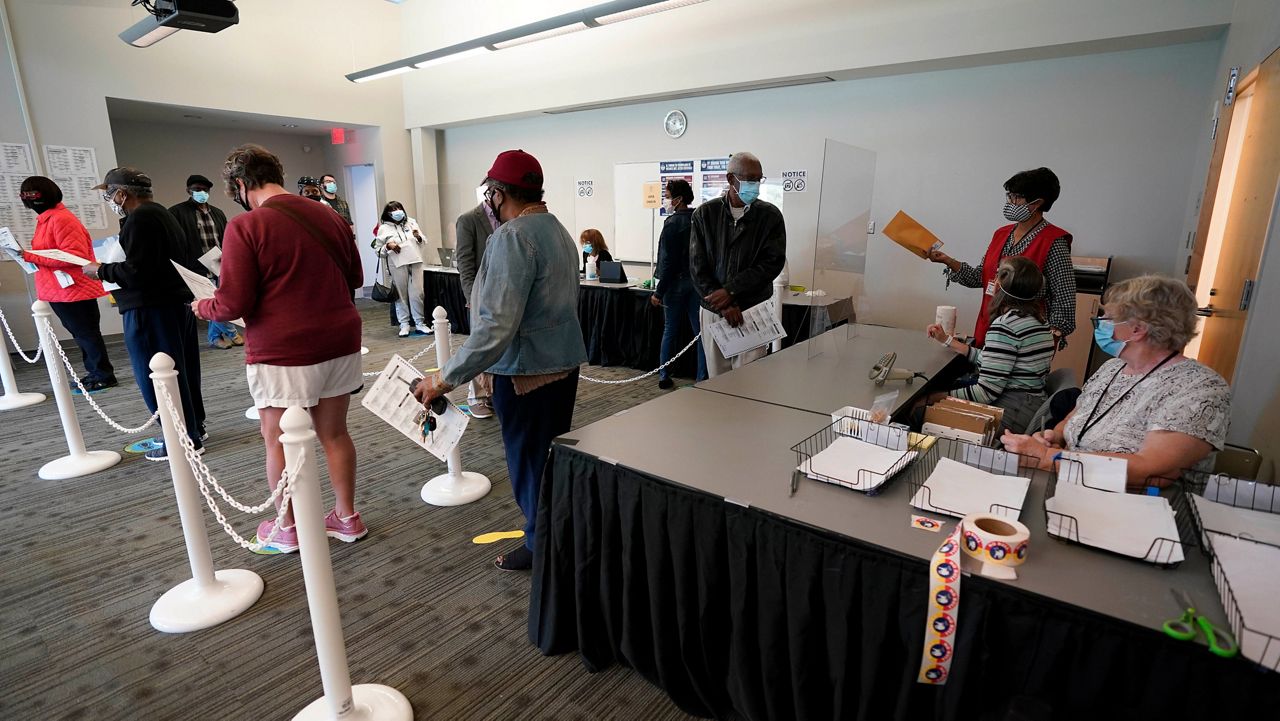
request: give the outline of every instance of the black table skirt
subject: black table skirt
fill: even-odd
[[[470,334],[469,315],[467,307],[467,300],[464,296],[459,274],[453,273],[425,270],[423,286],[424,292],[424,307],[429,317],[437,305],[444,308],[448,314],[452,333],[463,334]]]
[[[633,668],[662,689],[687,713],[715,718],[778,719],[1217,719],[1266,717],[1280,707],[1280,674],[1260,672],[1243,659],[1220,660],[1201,645],[1175,641],[1158,632],[1050,601],[977,576],[965,576],[955,660],[948,685],[938,688],[915,683],[923,639],[927,584],[925,563],[720,499],[596,459],[564,446],[555,446],[541,490],[529,623],[530,640],[547,656],[577,651],[590,672],[619,664]]]

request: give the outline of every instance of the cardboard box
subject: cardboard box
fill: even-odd
[[[991,445],[997,437],[1003,413],[1003,409],[948,397],[928,407],[925,413],[923,432],[983,445]]]

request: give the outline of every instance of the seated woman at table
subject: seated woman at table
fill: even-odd
[[[1044,305],[1040,298],[1044,279],[1037,265],[1025,256],[1009,256],[1000,261],[994,280],[994,293],[987,309],[989,324],[984,348],[973,347],[949,335],[936,323],[926,329],[930,337],[944,344],[956,353],[964,354],[978,369],[976,382],[953,390],[944,395],[1004,408],[1002,428],[1009,431],[1022,432],[1045,400],[1044,386],[1053,356],[1054,339],[1046,320]]]
[[[1136,492],[1149,485],[1165,486],[1184,469],[1208,470],[1213,452],[1223,447],[1229,423],[1230,387],[1217,372],[1183,355],[1183,349],[1196,332],[1197,306],[1194,294],[1182,281],[1150,274],[1121,282],[1107,289],[1103,299],[1103,317],[1094,319],[1095,339],[1102,351],[1117,357],[1106,362],[1085,385],[1073,412],[1054,429],[1028,436],[1005,432],[1004,447],[1030,458],[1033,465],[1052,471],[1058,450],[1068,449],[1127,459],[1128,489]]]
[[[585,272],[587,258],[594,258],[597,264],[603,261],[614,261],[608,248],[603,235],[598,229],[591,228],[583,231],[580,236],[581,245],[583,256],[583,268]]]

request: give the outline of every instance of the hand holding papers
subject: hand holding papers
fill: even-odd
[[[197,300],[213,299],[217,289],[208,278],[192,271],[176,262],[171,260],[172,264]],[[245,326],[243,319],[237,319],[230,322],[241,327]]]
[[[729,358],[765,345],[785,336],[785,330],[775,316],[775,305],[771,298],[742,312],[743,323],[734,329],[723,317],[712,323],[704,332],[710,332],[723,356]]]
[[[0,250],[11,259],[20,265],[29,274],[34,274],[36,271],[36,266],[24,259],[23,254],[24,250],[17,241],[8,227],[0,227]]]
[[[447,461],[447,456],[458,443],[468,423],[469,417],[460,411],[450,402],[443,413],[435,416],[435,428],[428,433],[424,433],[422,423],[418,420],[424,409],[411,392],[413,382],[424,375],[399,355],[395,355],[364,397],[362,405],[411,440],[443,461]]]
[[[903,211],[899,211],[883,229],[883,234],[901,246],[919,257],[927,259],[929,251],[940,249],[943,244],[938,238],[914,219]]]
[[[122,262],[126,259],[126,255],[120,244],[118,235],[114,235],[105,238],[93,241],[93,248],[96,260],[100,264]],[[105,290],[109,292],[120,289],[120,285],[103,280],[102,284]]]

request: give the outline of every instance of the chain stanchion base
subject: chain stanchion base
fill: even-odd
[[[251,406],[244,412],[244,417],[249,420],[260,421],[260,415],[259,410],[256,406]]]
[[[491,491],[491,483],[487,477],[480,473],[465,471],[460,474],[444,474],[433,478],[424,485],[421,491],[421,499],[428,504],[439,506],[455,506],[470,503],[486,496]]]
[[[151,624],[156,630],[166,633],[184,633],[212,627],[237,616],[246,610],[258,600],[263,592],[264,582],[256,573],[243,569],[225,569],[214,572],[216,582],[212,586],[201,588],[195,579],[188,579],[163,594],[151,608],[149,619]]]
[[[61,480],[79,477],[101,471],[120,463],[121,455],[114,451],[88,451],[81,455],[69,455],[50,462],[41,467],[38,473],[39,478],[46,480]]]
[[[34,392],[20,392],[16,393],[7,393],[0,396],[0,411],[22,408],[37,404],[44,401],[46,398],[45,394]]]
[[[379,684],[358,684],[352,686],[352,711],[340,717],[345,721],[413,721],[413,710],[408,700],[402,693],[391,687]],[[314,701],[293,717],[293,721],[331,721],[334,717],[330,709],[326,698],[322,697]]]

